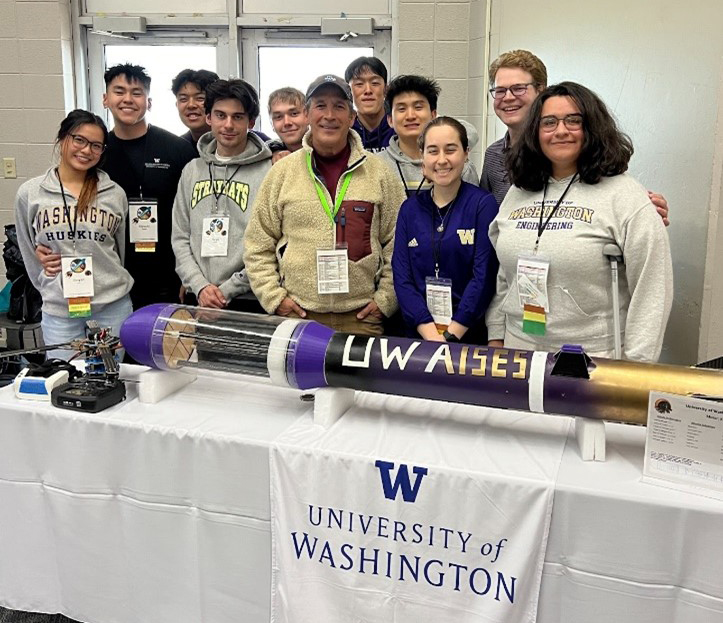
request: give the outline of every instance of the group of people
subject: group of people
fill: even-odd
[[[20,187],[15,207],[19,243],[30,277],[44,299],[42,327],[46,343],[61,343],[81,335],[90,316],[116,331],[132,309],[161,301],[313,319],[341,331],[374,335],[390,332],[434,340],[554,351],[564,342],[582,344],[591,354],[612,355],[614,340],[613,303],[606,254],[609,245],[616,245],[624,259],[620,292],[621,331],[626,359],[657,360],[672,300],[672,266],[667,234],[667,203],[662,196],[649,192],[626,173],[633,148],[598,95],[571,81],[548,87],[545,65],[529,51],[517,50],[499,56],[490,67],[490,92],[495,112],[509,132],[486,150],[481,179],[468,157],[479,136],[470,124],[438,113],[439,84],[424,76],[402,75],[388,81],[386,66],[377,58],[363,56],[350,64],[344,76],[321,75],[303,92],[290,87],[272,92],[267,105],[277,140],[253,130],[261,108],[256,89],[241,79],[222,80],[211,71],[184,70],[172,81],[178,112],[189,132],[179,138],[147,122],[151,82],[143,67],[121,64],[106,71],[103,104],[113,114],[113,132],[94,114],[76,109],[63,121],[57,136],[58,164]]]

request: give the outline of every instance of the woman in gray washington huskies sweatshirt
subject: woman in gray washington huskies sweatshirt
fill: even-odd
[[[19,245],[29,277],[42,296],[42,329],[45,344],[61,343],[84,336],[86,320],[94,319],[117,335],[122,322],[132,311],[128,294],[134,281],[123,266],[125,226],[128,210],[125,193],[98,166],[106,143],[108,132],[101,118],[85,110],[73,110],[61,123],[56,142],[60,162],[41,176],[26,181],[19,189],[15,201],[15,216]],[[89,306],[84,296],[65,298],[63,279],[73,279],[80,270],[94,282]],[[52,248],[53,254],[45,258],[43,266],[34,252],[39,244]],[[69,258],[73,268],[63,274],[61,258]],[[68,353],[51,351],[48,356],[62,356]]]

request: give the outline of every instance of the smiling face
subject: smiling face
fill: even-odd
[[[498,70],[495,76],[495,87],[502,87],[508,89],[504,97],[499,99],[492,99],[495,113],[501,121],[513,131],[521,131],[532,104],[540,92],[539,88],[532,84],[528,86],[524,94],[515,97],[508,88],[514,85],[530,84],[534,82],[532,75],[523,69],[503,67]]]
[[[206,119],[217,142],[218,155],[225,157],[235,156],[243,152],[246,147],[248,130],[253,128],[254,122],[250,120],[241,102],[234,98],[215,100],[211,112]]]
[[[293,151],[299,149],[302,143],[302,139],[309,126],[307,115],[302,102],[289,102],[280,100],[276,100],[270,107],[270,114],[273,127],[275,132],[288,148]]]
[[[346,145],[348,139],[348,135],[356,115],[350,107],[350,102],[342,96],[340,89],[336,87],[330,86],[318,90],[310,99],[308,113],[312,136],[312,143],[315,150],[319,150],[324,155],[332,155],[340,153]]]
[[[541,150],[551,163],[553,175],[557,180],[571,175],[577,170],[577,161],[581,153],[584,139],[584,131],[582,126],[576,129],[569,129],[563,121],[558,121],[556,128],[551,131],[546,131],[541,124],[538,134]],[[578,115],[582,112],[570,96],[552,96],[544,102],[541,112],[541,119],[548,117],[555,117],[560,120],[569,115]]]
[[[110,110],[116,125],[130,128],[145,123],[145,115],[151,108],[151,100],[142,83],[136,81],[130,82],[126,76],[122,74],[117,76],[109,83],[103,96],[103,106]]]
[[[467,159],[467,153],[464,149],[458,132],[454,127],[447,125],[440,125],[431,128],[427,131],[424,142],[422,167],[424,176],[437,186],[447,186],[460,182],[464,166]]]
[[[385,83],[383,77],[366,69],[350,81],[355,108],[360,115],[374,116],[379,114],[383,107],[385,87]]]
[[[82,124],[69,133],[60,143],[60,152],[62,165],[79,172],[85,172],[97,165],[102,154],[102,146],[104,142],[104,133],[99,126],[91,124]]]
[[[437,116],[437,112],[430,109],[429,101],[421,94],[414,92],[407,92],[394,97],[392,104],[392,111],[388,118],[389,123],[402,142],[415,142],[426,125]]]
[[[204,109],[205,97],[205,92],[198,87],[195,83],[186,82],[179,90],[176,96],[176,104],[180,119],[185,126],[194,133],[203,133],[211,130],[206,122],[206,117]]]

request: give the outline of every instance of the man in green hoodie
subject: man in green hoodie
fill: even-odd
[[[263,141],[251,132],[259,113],[259,100],[256,90],[242,79],[216,81],[207,87],[205,103],[207,122],[212,130],[198,140],[199,157],[184,167],[173,208],[172,244],[176,260],[176,270],[186,290],[186,302],[206,307],[261,312],[261,308],[250,289],[243,260],[245,230],[250,218],[252,204],[261,182],[271,167],[271,151]]]

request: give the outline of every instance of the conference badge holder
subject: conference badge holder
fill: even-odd
[[[349,292],[349,268],[348,251],[346,243],[341,243],[336,245],[336,249],[317,249],[317,286],[318,294],[345,294]]]
[[[517,286],[520,305],[523,311],[523,332],[532,335],[544,336],[546,332],[546,318],[549,308],[547,281],[549,273],[550,261],[545,255],[537,254],[519,254],[517,264]]]
[[[452,280],[445,278],[441,278],[428,276],[426,279],[426,298],[427,306],[440,333],[444,331],[449,325],[452,319]]]
[[[148,200],[129,200],[129,226],[130,242],[134,244],[135,252],[155,252],[158,239],[158,206],[156,201]]]
[[[94,295],[94,286],[92,256],[88,255],[81,256],[61,256],[61,268],[63,295],[68,301],[68,307],[69,317],[74,318],[87,317],[91,315],[91,299]]]
[[[230,217],[215,216],[203,218],[203,226],[201,252],[201,257],[226,257],[228,254]]]

